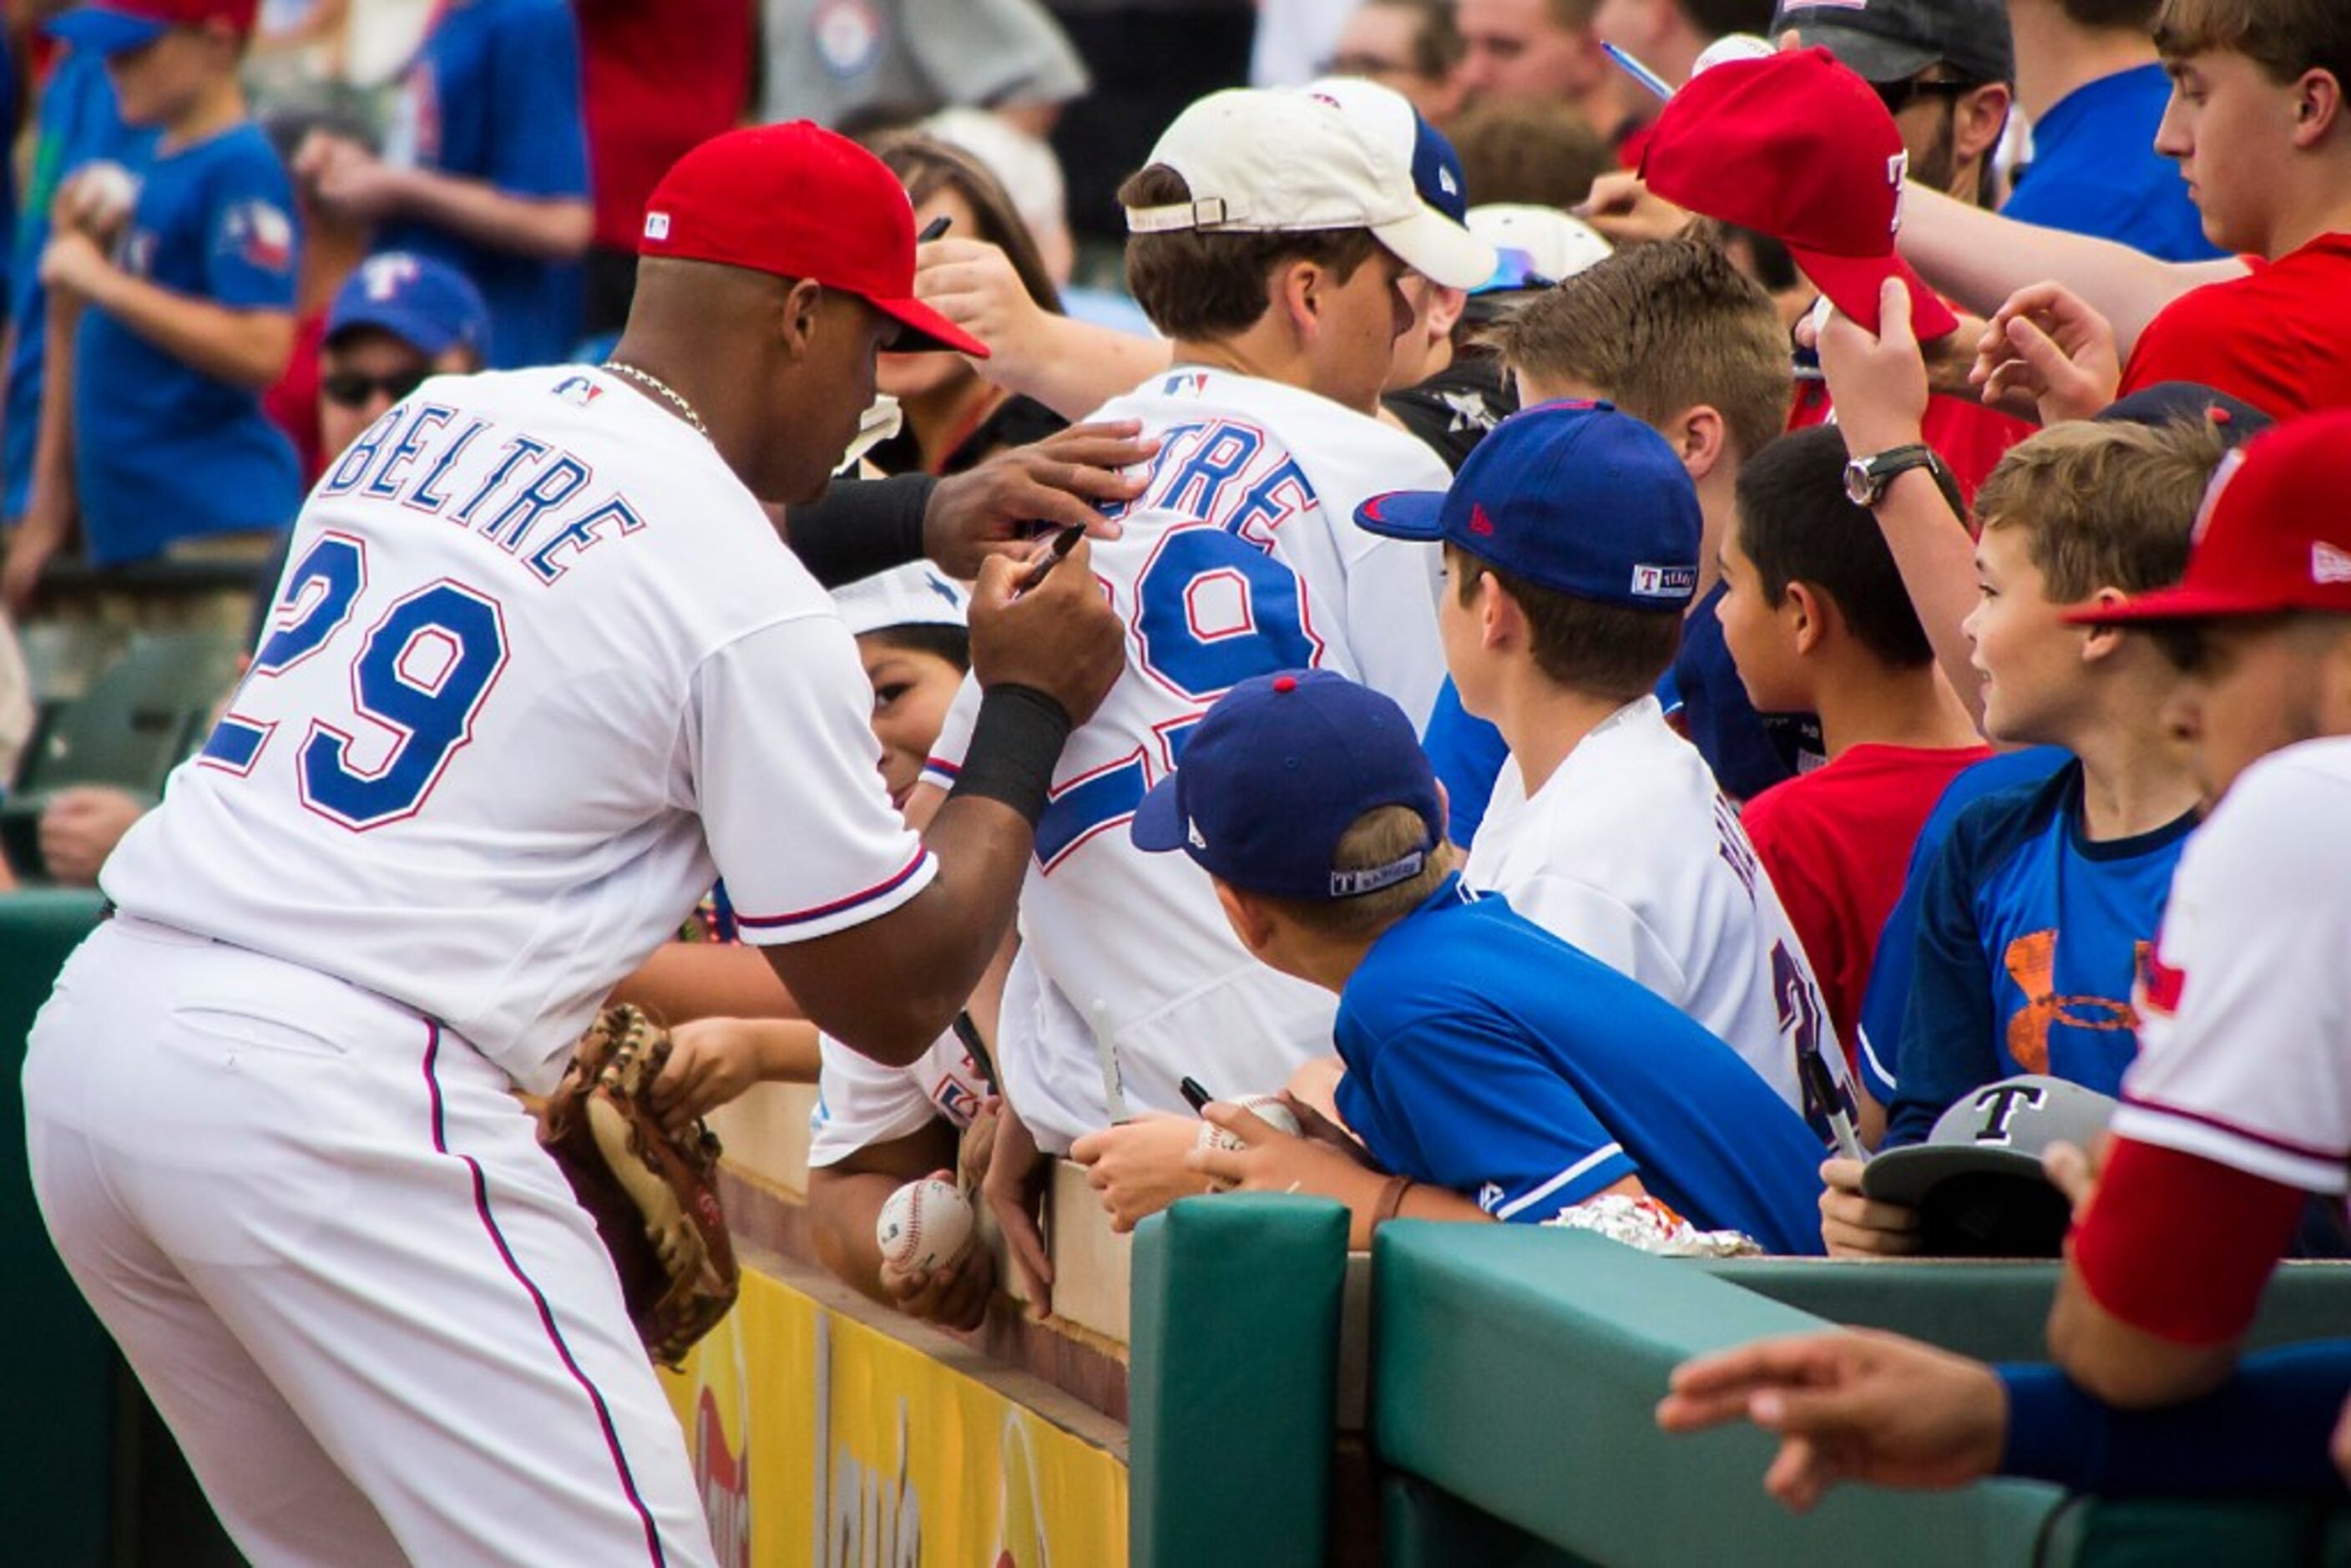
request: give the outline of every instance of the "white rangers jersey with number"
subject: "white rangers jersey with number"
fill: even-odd
[[[431,381],[370,429],[318,486],[297,524],[270,630],[222,723],[104,868],[103,888],[124,911],[337,976],[437,1018],[533,1090],[550,1089],[579,1032],[610,988],[668,936],[722,873],[748,941],[773,944],[820,936],[877,916],[920,892],[936,867],[885,798],[858,653],[831,603],[704,437],[621,381],[578,366]]]
[[[944,1035],[915,1063],[901,1068],[876,1062],[828,1036],[820,1036],[820,1067],[818,1101],[810,1118],[810,1166],[820,1168],[835,1165],[864,1147],[909,1136],[937,1117],[959,1131],[968,1127],[990,1091],[980,1065],[953,1031]]]
[[[1123,538],[1093,545],[1093,570],[1125,626],[1128,665],[1094,717],[1073,735],[1060,762],[1022,902],[1023,959],[1034,966],[1040,989],[1026,1008],[1008,990],[998,1052],[1008,1096],[1045,1148],[1055,1149],[1113,1119],[1113,1095],[1130,1110],[1186,1111],[1178,1082],[1189,1072],[1220,1096],[1278,1089],[1301,1060],[1328,1053],[1334,998],[1259,965],[1234,939],[1205,875],[1183,857],[1145,854],[1130,844],[1126,827],[1144,791],[1176,765],[1186,736],[1216,697],[1248,676],[1290,667],[1331,667],[1388,693],[1420,722],[1445,673],[1435,624],[1438,572],[1434,546],[1378,538],[1354,526],[1355,506],[1386,489],[1443,489],[1449,477],[1440,460],[1412,436],[1301,389],[1221,371],[1176,368],[1098,410],[1093,419],[1137,419],[1162,444],[1144,495],[1121,513]],[[935,746],[930,780],[950,786],[968,742],[977,694],[967,685]]]
[[[1531,798],[1515,758],[1506,761],[1470,852],[1464,879],[1477,889],[1501,893],[1520,914],[1669,1000],[1731,1046],[1794,1108],[1804,1109],[1796,1063],[1800,1051],[1817,1049],[1841,1083],[1851,1078],[1807,956],[1770,880],[1699,753],[1666,724],[1657,699],[1645,696],[1621,709],[1585,737]]]
[[[2138,998],[2140,1053],[2126,1073],[2112,1130],[2118,1135],[2195,1155],[2281,1185],[2336,1196],[2351,1186],[2351,739],[2330,738],[2298,744],[2264,758],[2242,774],[2184,849]]]

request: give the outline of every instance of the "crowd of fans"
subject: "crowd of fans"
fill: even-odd
[[[2132,1104],[2147,1008],[2199,1040],[2165,933],[2174,876],[2241,766],[2351,727],[2337,701],[2343,610],[2322,593],[2243,605],[2295,634],[2248,688],[2249,652],[2194,610],[2137,624],[2130,607],[2199,574],[2217,495],[2270,458],[2351,477],[2351,447],[2291,438],[2351,399],[2351,22],[2336,0],[460,0],[439,5],[187,0],[170,25],[16,0],[6,38],[22,109],[0,461],[0,601],[37,654],[27,678],[0,619],[0,753],[25,731],[23,686],[85,682],[132,633],[205,626],[253,639],[301,497],[350,443],[433,374],[596,359],[626,315],[646,194],[679,152],[741,120],[811,118],[863,139],[904,183],[924,235],[919,288],[994,352],[885,355],[893,431],[862,453],[867,476],[958,476],[1080,422],[1134,416],[1161,445],[1129,527],[1178,516],[1224,536],[1175,612],[1270,665],[1175,659],[1150,632],[1149,561],[1099,552],[1113,594],[1133,593],[1167,754],[1134,764],[1108,747],[1057,792],[1093,814],[1040,836],[1020,946],[922,1063],[883,1070],[815,1031],[758,963],[665,953],[624,988],[686,1022],[663,1095],[683,1119],[775,1076],[820,1082],[810,1197],[826,1260],[862,1291],[956,1328],[978,1322],[995,1281],[985,1251],[936,1280],[884,1275],[872,1222],[896,1183],[959,1164],[998,1213],[1032,1301],[1050,1302],[1033,1204],[1040,1151],[1080,1160],[1121,1227],[1211,1183],[1340,1197],[1363,1238],[1393,1215],[1605,1225],[1603,1197],[1788,1253],[1993,1255],[2054,1247],[1959,1161],[1942,1184],[1895,1179],[1890,1150],[2034,1143],[2050,1079]],[[2250,1166],[2184,1108],[2122,1122],[2130,1205],[2110,1193],[2060,1313],[2066,1364],[2123,1404],[2206,1394],[2227,1356],[2146,1384],[2116,1365],[2233,1343],[2242,1313],[2159,1312],[2130,1249],[2218,1249],[2259,1274],[2283,1251],[2345,1256],[2340,1171]],[[892,795],[919,826],[968,739],[960,586],[922,565],[845,590]],[[47,800],[32,877],[89,883],[143,800],[86,788]],[[2186,1164],[2245,1173],[2288,1195],[2252,1244],[2218,1207],[2155,1227],[2141,1192],[2199,1190]],[[1236,150],[1257,135],[1303,172],[1413,215],[1313,217]],[[2326,1045],[2309,1095],[2343,1101],[2333,967],[2272,977]],[[1213,1149],[1176,1085],[1196,1074],[1221,1097],[1284,1091],[1299,1135],[1220,1104]],[[2234,524],[2305,529],[2318,591],[2351,579],[2351,520],[2337,515]],[[1686,1389],[1677,1424],[1745,1414],[1754,1367]],[[1159,972],[1092,995],[1099,947]],[[1276,767],[1326,729],[1356,750]],[[1081,856],[1128,856],[1127,879],[1078,876]],[[723,887],[693,936],[730,936]],[[2334,930],[2339,887],[2299,913]]]

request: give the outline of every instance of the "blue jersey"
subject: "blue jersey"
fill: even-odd
[[[2159,924],[2176,863],[2197,817],[2193,811],[2149,833],[2099,843],[2083,837],[2082,767],[2074,761],[2043,782],[2019,786],[1980,799],[1961,813],[1928,869],[1921,890],[1911,992],[1903,1027],[1886,1146],[1921,1142],[1942,1112],[1971,1089],[2019,1073],[2046,1073],[2116,1096],[2137,1049],[2137,1016],[2132,1000]]]
[[[1538,1223],[1629,1176],[1701,1228],[1737,1228],[1780,1253],[1819,1253],[1817,1199],[1821,1144],[1797,1113],[1723,1042],[1653,993],[1520,917],[1499,896],[1471,894],[1456,876],[1374,943],[1342,993],[1333,1035],[1345,1067],[1337,1106],[1376,1159],[1390,1171],[1473,1196],[1496,1219]]]
[[[1903,891],[1881,933],[1863,1004],[1857,1043],[1860,1074],[1870,1093],[1882,1105],[1890,1105],[1895,1096],[1895,1065],[1913,977],[1919,904],[1926,873],[1964,809],[1988,794],[2046,779],[2072,758],[2062,747],[2042,746],[1994,756],[1960,772],[1945,789],[1914,842]]]
[[[2032,127],[2033,156],[2002,210],[2006,216],[2044,226],[2116,240],[2168,261],[2199,261],[2226,254],[2205,236],[2201,217],[2174,162],[2155,151],[2152,141],[2172,90],[2162,65],[2152,62],[2085,83],[2056,102]]]
[[[263,414],[260,392],[206,376],[94,306],[84,312],[76,342],[74,400],[76,476],[87,551],[93,565],[144,559],[181,538],[216,532],[280,528],[295,516],[303,490],[292,444]],[[264,132],[249,121],[151,162],[116,259],[127,272],[174,293],[235,309],[293,310],[299,246],[287,174]]]
[[[490,184],[509,196],[539,199],[590,197],[578,26],[568,0],[461,0],[446,6],[404,77],[384,141],[386,161]],[[486,246],[439,226],[413,219],[393,219],[378,231],[378,250],[415,252],[447,262],[472,278],[491,312],[488,361],[493,368],[519,368],[561,362],[569,357],[579,329],[580,290],[578,267]]]
[[[125,125],[101,57],[68,48],[61,53],[39,97],[31,166],[14,234],[9,284],[9,317],[17,330],[7,369],[5,414],[0,414],[0,516],[11,521],[21,517],[28,501],[44,375],[46,292],[37,277],[37,262],[50,237],[49,208],[65,177],[86,163],[102,159],[120,163],[135,175],[144,172],[158,135],[154,129]]]

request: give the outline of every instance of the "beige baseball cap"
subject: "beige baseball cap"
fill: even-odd
[[[1422,201],[1415,185],[1410,153],[1326,94],[1297,89],[1232,89],[1210,94],[1186,108],[1161,137],[1146,162],[1166,165],[1183,177],[1193,197],[1188,202],[1127,210],[1129,233],[1281,233],[1365,228],[1405,264],[1440,285],[1468,290],[1486,281],[1497,265],[1493,247]]]

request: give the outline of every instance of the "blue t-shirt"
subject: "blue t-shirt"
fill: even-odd
[[[1512,912],[1500,896],[1470,894],[1456,876],[1374,942],[1342,992],[1333,1035],[1347,1071],[1337,1091],[1339,1111],[1387,1170],[1471,1196],[1497,1219],[1537,1223],[1630,1176],[1701,1228],[1737,1228],[1780,1253],[1818,1253],[1819,1138],[1731,1049],[1672,1005]]]
[[[1920,896],[1915,967],[1885,1145],[1920,1143],[1942,1112],[1971,1089],[2020,1073],[2047,1073],[2113,1096],[2137,1051],[2137,1017],[2132,999],[2158,927],[2177,862],[2198,816],[2192,811],[2149,833],[2096,843],[2083,837],[2082,767],[2073,761],[2042,782],[2020,786],[1978,800],[1960,815],[1927,873]]]
[[[93,160],[113,161],[139,175],[151,159],[157,133],[152,128],[126,126],[101,57],[68,48],[61,53],[39,97],[31,167],[13,236],[9,285],[9,318],[17,329],[8,367],[5,414],[0,414],[0,516],[12,523],[22,516],[29,498],[44,373],[46,293],[37,277],[37,262],[50,237],[50,207],[64,177]]]
[[[263,413],[260,392],[201,373],[94,306],[80,318],[74,382],[75,463],[85,542],[92,564],[108,565],[149,558],[176,539],[219,532],[280,528],[295,516],[303,490],[292,444]],[[291,311],[295,304],[299,245],[287,174],[265,133],[249,121],[151,162],[116,259],[124,269],[162,288],[233,308]]]
[[[425,40],[401,86],[383,148],[387,162],[489,183],[510,197],[588,199],[590,194],[578,26],[568,0],[463,0],[448,6]],[[492,368],[518,368],[562,362],[579,337],[580,286],[578,267],[496,249],[417,219],[393,219],[383,225],[375,239],[378,251],[410,251],[443,260],[466,274],[480,289],[492,319],[487,358]]]
[[[1912,984],[1919,904],[1926,873],[1964,809],[1985,795],[2046,779],[2072,758],[2063,747],[2044,746],[1996,755],[1959,773],[1946,788],[1915,841],[1902,893],[1881,932],[1864,998],[1857,1045],[1861,1075],[1872,1096],[1882,1105],[1891,1104],[1895,1092],[1895,1064]]]
[[[2198,261],[2225,254],[2205,236],[2200,216],[2175,162],[2154,150],[2153,140],[2171,91],[2163,66],[2152,62],[2085,83],[2061,99],[2032,127],[2033,156],[2002,210],[2008,217],[2049,227],[2115,240],[2168,261]]]

